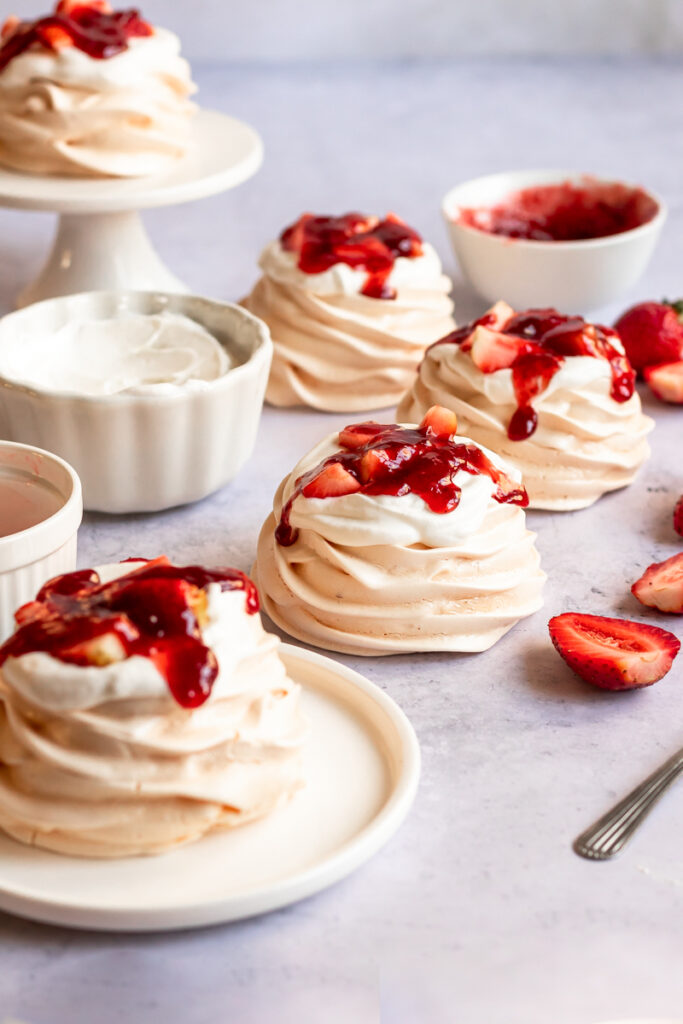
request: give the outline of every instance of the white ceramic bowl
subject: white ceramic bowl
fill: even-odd
[[[0,436],[46,448],[72,463],[81,478],[86,509],[115,513],[156,511],[202,499],[231,480],[251,455],[254,447],[272,355],[272,344],[267,326],[238,306],[193,296],[156,292],[111,292],[86,293],[47,300],[8,315],[0,323],[0,348],[7,340],[38,333],[50,335],[71,320],[109,318],[123,312],[154,314],[165,310],[187,316],[202,325],[228,349],[236,364],[226,374],[200,388],[176,387],[169,394],[124,393],[94,397],[32,388],[0,376]]]
[[[77,533],[83,514],[81,484],[75,471],[63,460],[37,448],[0,440],[0,643],[14,630],[13,612],[21,605],[34,598],[41,585],[51,577],[75,570]]]
[[[442,209],[456,256],[464,275],[475,289],[491,303],[503,298],[517,310],[536,307],[554,307],[565,313],[584,313],[608,304],[630,288],[642,274],[651,256],[666,217],[666,207],[660,199],[648,192],[657,204],[658,211],[652,220],[634,229],[603,238],[563,242],[514,239],[484,232],[458,223],[454,218],[459,208],[492,206],[519,190],[532,186],[580,180],[584,175],[569,171],[539,170],[500,173],[470,180],[449,191],[443,200]]]

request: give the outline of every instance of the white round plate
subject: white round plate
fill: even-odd
[[[283,644],[282,652],[289,674],[304,686],[303,705],[312,727],[305,755],[306,786],[285,806],[264,819],[159,856],[107,861],[66,857],[20,844],[6,836],[0,836],[0,909],[35,920],[66,926],[106,930],[139,931],[186,928],[231,921],[266,912],[300,900],[340,880],[372,856],[397,830],[414,801],[421,761],[416,736],[406,716],[384,692],[360,675],[324,656]]]
[[[22,173],[0,168],[0,206],[65,213],[110,213],[165,206],[195,200],[219,193],[238,185],[255,173],[261,165],[263,154],[262,140],[249,125],[216,111],[200,110],[193,119],[194,145],[191,152],[169,172],[161,175],[127,179],[47,176]]]

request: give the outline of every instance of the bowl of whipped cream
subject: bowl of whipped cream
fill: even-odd
[[[252,455],[272,357],[272,344],[267,325],[238,306],[194,296],[155,292],[89,292],[52,299],[29,306],[0,320],[0,437],[47,449],[69,462],[81,477],[85,509],[113,513],[156,511],[200,500],[228,483]]]

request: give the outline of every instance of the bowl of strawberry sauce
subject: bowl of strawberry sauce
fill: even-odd
[[[590,311],[614,301],[636,283],[650,259],[666,216],[666,205],[652,193],[634,184],[564,171],[523,171],[501,173],[471,180],[452,189],[443,200],[442,209],[461,270],[475,290],[491,302],[502,298],[516,308],[551,306],[563,312],[574,310]]]

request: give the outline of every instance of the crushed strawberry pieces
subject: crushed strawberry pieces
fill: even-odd
[[[462,208],[457,211],[456,221],[464,226],[496,235],[539,242],[572,241],[605,237],[631,230],[653,219],[659,209],[655,200],[642,189],[616,182],[603,182],[585,175],[580,182],[571,181],[533,186],[513,193],[496,205],[476,208]]]
[[[634,596],[643,604],[663,612],[675,614],[683,614],[683,551],[661,562],[650,565],[642,576],[632,585],[631,590]]]
[[[457,419],[451,410],[436,406],[428,411],[419,427],[402,427],[398,425],[369,422],[347,426],[338,434],[341,450],[301,476],[282,511],[275,535],[279,545],[289,546],[297,540],[298,532],[291,524],[292,507],[298,497],[321,499],[338,497],[354,493],[401,496],[410,493],[418,495],[432,512],[443,514],[453,511],[460,502],[461,490],[456,481],[458,472],[488,476],[496,486],[493,496],[496,501],[526,506],[529,500],[525,489],[496,467],[476,444],[458,442],[456,437]]]
[[[210,583],[219,583],[222,590],[244,590],[247,613],[254,614],[259,610],[258,594],[251,580],[238,570],[223,568],[211,570],[198,566],[175,567],[164,557],[159,557],[108,583],[102,583],[94,570],[82,570],[53,578],[40,590],[35,600],[21,607],[16,614],[17,630],[0,648],[0,667],[7,659],[33,652],[45,652],[62,661],[81,666],[104,666],[136,655],[150,659],[165,679],[175,702],[186,708],[198,707],[208,699],[218,673],[218,665],[214,652],[202,642],[202,628],[207,622],[207,588]]]
[[[649,686],[661,679],[670,669],[680,647],[680,642],[672,633],[652,625],[627,620],[573,612],[568,612],[552,618],[549,623],[549,632],[555,648],[571,669],[587,682],[601,689],[619,691]]]
[[[634,393],[635,374],[628,360],[618,346],[618,335],[611,328],[587,323],[583,318],[566,316],[553,309],[533,309],[517,313],[505,303],[499,302],[483,317],[441,339],[432,348],[446,344],[456,344],[469,353],[477,368],[486,374],[504,370],[511,371],[517,407],[508,425],[508,437],[514,441],[527,440],[538,427],[538,414],[533,404],[535,399],[545,391],[568,357],[581,356],[603,359],[609,363],[612,380],[610,395],[618,404],[628,401]]]
[[[383,219],[354,212],[339,217],[305,214],[295,223],[284,230],[280,237],[282,248],[298,255],[297,268],[308,274],[321,274],[339,262],[366,271],[367,278],[360,292],[367,297],[388,300],[395,299],[396,292],[387,282],[397,258],[417,258],[423,254],[422,238],[400,218],[390,213]]]
[[[5,22],[0,33],[0,72],[4,69],[12,60],[30,49],[46,49],[55,53],[66,47],[73,46],[95,59],[108,59],[126,50],[132,38],[149,36],[153,34],[153,27],[142,18],[137,9],[114,11],[105,0],[59,0],[52,14],[34,21],[23,21],[12,15]]]

